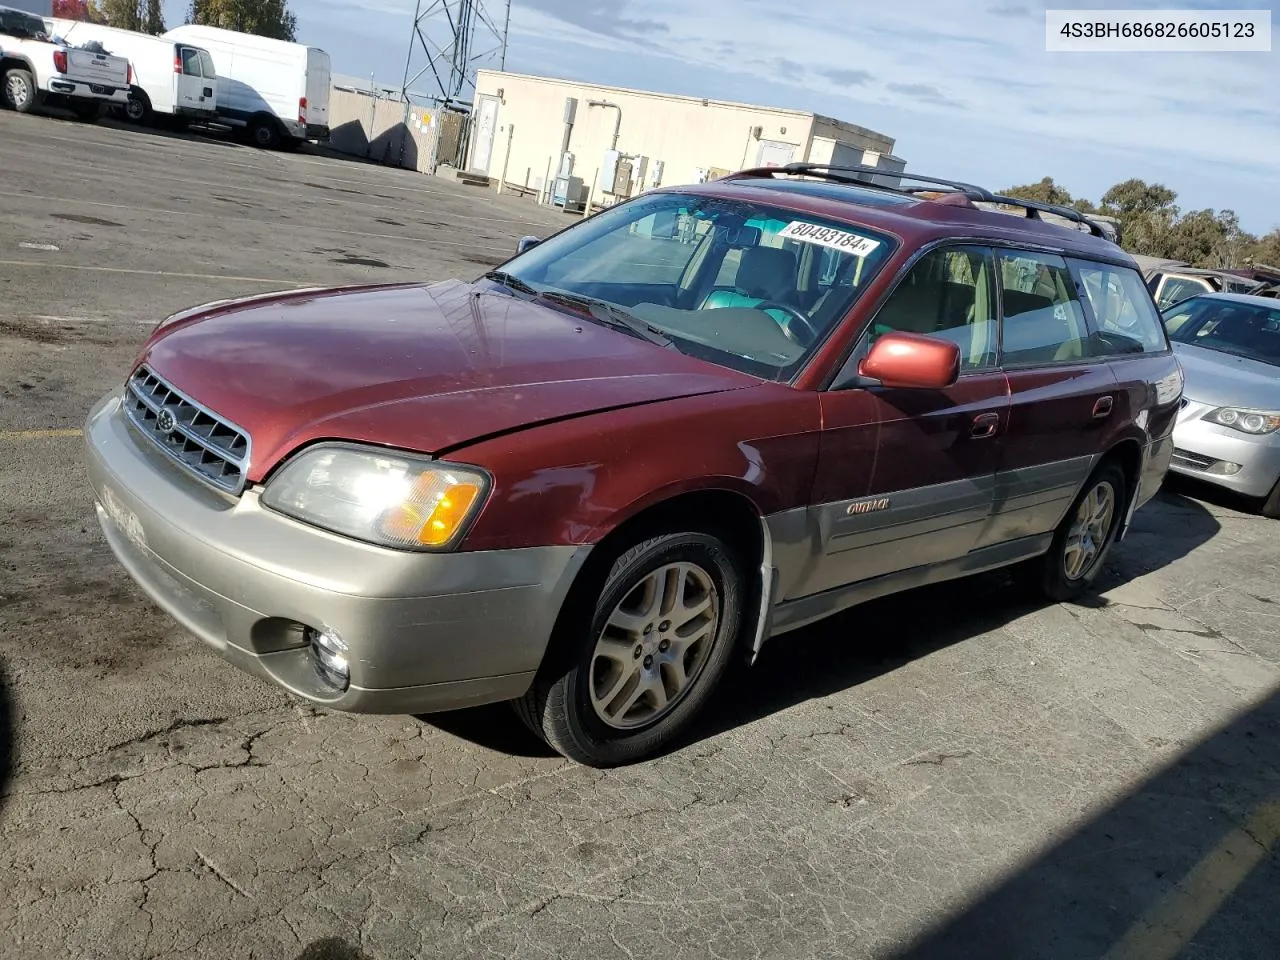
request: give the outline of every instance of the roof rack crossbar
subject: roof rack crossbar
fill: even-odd
[[[982,187],[964,182],[863,165],[837,165],[795,162],[779,167],[758,167],[737,172],[729,177],[757,178],[772,177],[779,173],[797,176],[811,176],[836,182],[909,195],[933,191],[940,187],[966,196],[969,200],[1023,208],[1028,219],[1042,220],[1040,213],[1049,213],[1087,227],[1091,235],[1104,239],[1111,239],[1100,224],[1073,208],[1010,197],[994,193]],[[894,187],[872,182],[855,175],[889,176],[921,185]]]

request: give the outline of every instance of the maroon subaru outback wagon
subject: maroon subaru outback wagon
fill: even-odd
[[[322,706],[358,712],[427,712],[505,700],[557,750],[582,763],[605,766],[647,757],[675,738],[708,699],[734,657],[753,659],[765,642],[875,596],[1017,563],[1051,599],[1066,600],[1086,589],[1137,509],[1155,493],[1166,471],[1183,377],[1135,263],[1076,212],[1011,200],[967,184],[910,176],[893,190],[867,182],[868,169],[796,165],[740,173],[707,185],[647,192],[541,242],[527,237],[514,259],[475,282],[411,283],[285,293],[197,307],[163,320],[148,339],[125,385],[98,402],[87,422],[88,463],[103,531],[120,562],[155,601],[227,660]]]

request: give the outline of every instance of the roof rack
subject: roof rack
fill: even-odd
[[[795,162],[779,167],[763,167],[747,169],[731,175],[727,178],[768,178],[780,173],[797,176],[809,176],[827,180],[897,193],[913,194],[936,191],[939,187],[962,194],[971,201],[1019,207],[1023,209],[1028,219],[1042,220],[1041,213],[1049,213],[1087,227],[1091,235],[1105,239],[1112,239],[1101,225],[1074,208],[1014,198],[994,193],[982,187],[964,182],[863,165],[835,165]],[[904,186],[894,187],[872,182],[856,175],[875,176],[890,176],[899,180],[908,180],[921,186]]]

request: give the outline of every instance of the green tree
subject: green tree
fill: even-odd
[[[1175,192],[1160,184],[1149,184],[1137,178],[1121,182],[1108,190],[1101,199],[1101,212],[1116,217],[1120,222],[1125,247],[1129,252],[1160,257],[1173,257],[1173,229],[1179,215],[1179,209],[1175,203],[1177,196]]]
[[[94,5],[98,20],[116,28],[158,35],[166,30],[163,18],[162,0],[99,0]]]
[[[287,9],[287,0],[192,0],[187,22],[223,28],[280,40],[294,41],[297,23],[295,15]]]
[[[1069,192],[1055,183],[1052,177],[1044,177],[1037,183],[1011,187],[1004,191],[1004,195],[1028,201],[1065,206],[1070,206],[1075,202]]]
[[[1264,264],[1275,267],[1280,267],[1280,227],[1255,240],[1246,252],[1248,259],[1255,264]]]

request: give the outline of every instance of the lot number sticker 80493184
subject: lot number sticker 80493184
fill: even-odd
[[[792,221],[779,233],[780,237],[806,243],[812,243],[850,254],[860,258],[867,256],[880,246],[880,241],[852,233],[801,221]]]

